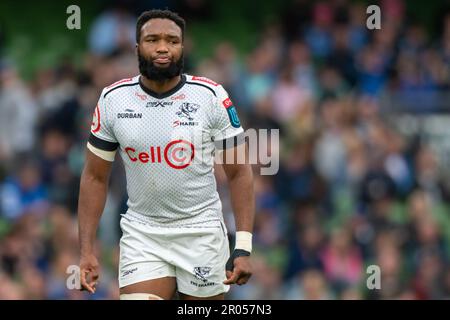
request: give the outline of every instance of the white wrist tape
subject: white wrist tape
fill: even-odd
[[[241,249],[247,251],[251,253],[252,249],[252,233],[245,231],[237,231],[236,234],[235,249]]]

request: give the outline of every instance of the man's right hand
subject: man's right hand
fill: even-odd
[[[82,255],[80,261],[80,274],[81,290],[86,290],[93,294],[96,290],[96,285],[98,284],[99,274],[99,264],[94,254],[89,254],[87,255]]]

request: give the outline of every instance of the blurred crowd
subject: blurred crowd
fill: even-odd
[[[406,0],[381,0],[382,30],[367,30],[366,25],[366,8],[364,4],[342,0],[319,2],[294,0],[278,19],[261,27],[256,46],[249,52],[239,52],[231,39],[222,39],[207,59],[195,59],[195,41],[188,34],[185,47],[185,72],[205,76],[224,85],[234,101],[244,128],[280,129],[280,146],[269,152],[280,157],[280,171],[274,176],[260,175],[260,165],[255,165],[256,214],[254,235],[253,276],[248,285],[231,288],[228,299],[450,299],[450,185],[435,150],[421,140],[420,135],[404,136],[389,119],[397,105],[388,105],[386,101],[401,101],[401,112],[423,115],[448,108],[450,85],[450,11],[437,12],[439,26],[433,35],[426,26],[406,16]],[[123,167],[119,159],[114,163],[107,203],[101,223],[96,250],[102,266],[100,286],[95,295],[67,289],[70,265],[77,265],[79,259],[76,216],[79,182],[93,111],[102,88],[120,79],[139,74],[134,51],[135,13],[122,7],[114,7],[99,13],[90,30],[88,49],[79,68],[67,57],[51,68],[39,70],[29,82],[21,78],[14,63],[4,56],[0,64],[0,283],[0,299],[118,299],[117,267],[120,214],[127,209]],[[218,165],[216,173],[225,218],[233,243],[234,225],[226,178]],[[208,1],[186,1],[177,11],[188,19],[201,19]],[[367,287],[368,269],[373,264],[381,269],[381,289],[371,290]]]

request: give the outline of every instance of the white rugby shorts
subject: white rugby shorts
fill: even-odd
[[[220,227],[194,228],[162,228],[149,225],[144,222],[135,221],[122,216],[120,224],[123,234],[120,240],[119,283],[120,288],[136,283],[164,277],[176,277],[178,292],[197,297],[210,297],[229,291],[230,286],[222,284],[226,277],[225,265],[230,255],[228,238],[226,234],[226,226],[220,221]]]

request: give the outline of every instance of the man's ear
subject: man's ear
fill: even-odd
[[[138,48],[139,44],[137,42],[135,45],[135,53],[137,57],[138,55]]]

